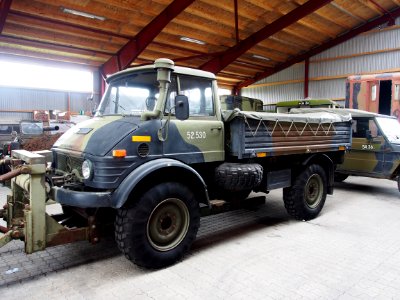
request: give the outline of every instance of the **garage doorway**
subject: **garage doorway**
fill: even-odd
[[[379,111],[378,111],[380,114],[389,115],[391,114],[391,108],[392,88],[392,81],[390,80],[386,80],[384,81],[380,81],[379,98]]]

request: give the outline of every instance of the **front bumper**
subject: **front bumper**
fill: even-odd
[[[51,195],[52,193],[52,199],[61,204],[65,205],[85,208],[94,207],[113,207],[112,192],[90,192],[76,191],[63,188],[59,187],[52,187]]]

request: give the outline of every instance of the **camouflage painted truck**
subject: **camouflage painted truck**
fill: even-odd
[[[358,110],[350,109],[346,109],[345,112],[351,113],[353,119],[352,134],[352,150],[345,155],[344,163],[338,166],[335,175],[335,180],[340,182],[346,179],[349,175],[370,177],[393,180],[397,181],[399,192],[400,190],[400,124],[396,118],[385,115]]]
[[[384,115],[366,111],[354,109],[335,109],[337,110],[316,108],[317,109],[295,109],[293,113],[305,113],[313,111],[322,112],[333,112],[346,115],[351,114],[352,118],[352,143],[351,150],[346,153],[343,163],[337,166],[335,173],[335,182],[343,182],[349,175],[356,176],[370,177],[380,179],[387,179],[396,181],[400,192],[400,124],[397,119],[393,116]]]
[[[343,160],[344,153],[351,143],[351,117],[329,113],[287,115],[248,111],[253,106],[245,101],[241,105],[242,109],[221,110],[215,75],[207,72],[175,66],[169,59],[158,59],[153,65],[137,67],[114,74],[107,79],[109,85],[94,118],[79,124],[65,133],[56,143],[52,150],[33,153],[22,150],[13,151],[10,163],[13,167],[11,173],[4,175],[0,179],[12,178],[12,193],[1,213],[8,225],[0,228],[5,234],[0,241],[4,244],[14,238],[24,239],[26,252],[30,253],[55,245],[81,240],[98,241],[104,224],[115,221],[115,238],[118,246],[128,259],[141,266],[152,268],[167,266],[182,258],[196,238],[201,215],[221,211],[223,207],[240,207],[251,191],[266,192],[283,187],[283,200],[288,213],[297,219],[308,220],[316,217],[322,209],[327,195],[333,192],[333,178],[335,166]],[[54,201],[62,205],[63,214],[50,216],[46,211],[46,204]]]

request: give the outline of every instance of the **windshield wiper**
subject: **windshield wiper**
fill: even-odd
[[[125,111],[126,111],[126,109],[114,100],[111,101],[114,103]]]

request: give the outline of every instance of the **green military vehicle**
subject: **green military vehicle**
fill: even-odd
[[[295,113],[322,112],[333,112],[346,115],[351,114],[352,118],[352,143],[351,150],[345,156],[343,164],[338,165],[335,174],[335,182],[343,182],[349,175],[387,179],[397,181],[400,192],[400,124],[397,119],[393,116],[384,115],[355,109],[341,109],[337,110],[325,109],[295,109],[291,111]]]
[[[259,99],[256,99],[248,97],[233,95],[224,95],[220,97],[220,106],[222,110],[232,110],[236,108],[237,108],[244,111],[256,111],[260,112],[263,111],[263,101]]]
[[[275,104],[271,104],[275,106],[275,111],[279,113],[285,113],[289,112],[292,108],[341,108],[341,106],[336,102],[330,99],[304,99],[300,100],[282,101]]]
[[[386,179],[397,180],[400,192],[400,124],[396,118],[364,111],[352,109],[344,109],[345,112],[351,113],[353,119],[352,136],[352,150],[345,155],[344,163],[338,166],[335,175],[335,180],[340,182],[344,180],[350,175],[363,176]]]
[[[80,123],[68,131],[57,141],[52,150],[33,153],[22,150],[12,151],[13,171],[0,177],[1,180],[12,178],[12,194],[0,213],[7,222],[7,227],[0,227],[5,234],[0,240],[1,245],[15,238],[24,239],[26,252],[31,253],[55,245],[86,239],[94,243],[99,240],[103,224],[115,221],[115,238],[118,246],[128,259],[141,266],[152,268],[167,266],[182,258],[196,238],[201,214],[209,214],[240,206],[251,191],[266,192],[283,187],[283,200],[288,213],[297,219],[308,220],[316,217],[323,207],[327,194],[333,194],[334,167],[343,161],[344,154],[351,144],[351,116],[331,113],[281,114],[221,108],[215,76],[208,72],[175,66],[170,59],[158,59],[153,65],[137,67],[122,71],[109,77],[107,90],[93,119]],[[45,204],[54,201],[62,205],[63,214],[50,216],[45,212]],[[249,109],[256,107],[243,98],[240,107]]]

